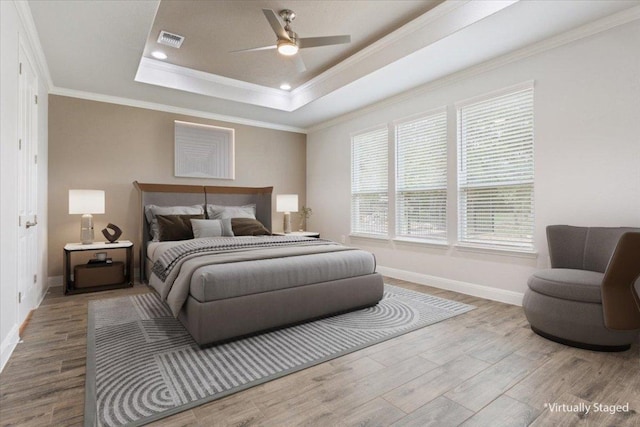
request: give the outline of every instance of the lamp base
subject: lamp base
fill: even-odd
[[[92,244],[94,241],[94,231],[92,219],[92,214],[83,214],[81,221],[81,234],[80,238],[82,244]]]
[[[284,216],[283,229],[284,233],[291,233],[291,228],[290,213],[285,211]]]

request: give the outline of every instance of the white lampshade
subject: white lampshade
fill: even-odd
[[[92,214],[105,214],[105,192],[101,190],[75,190],[69,190],[69,214],[82,214],[81,225],[81,242],[84,244],[92,244],[94,239],[94,231],[92,219]]]
[[[105,214],[105,192],[101,190],[81,190],[73,189],[69,191],[69,214]]]
[[[282,194],[277,196],[276,203],[276,208],[277,212],[298,212],[298,194]]]

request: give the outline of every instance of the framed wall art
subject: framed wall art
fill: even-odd
[[[235,134],[234,129],[186,122],[175,120],[175,177],[182,177],[226,179],[235,179],[235,149],[234,142]]]

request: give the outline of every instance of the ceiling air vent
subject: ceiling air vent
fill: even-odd
[[[175,48],[180,48],[184,40],[184,37],[176,34],[170,33],[166,31],[162,30],[158,38],[157,43],[165,45]]]

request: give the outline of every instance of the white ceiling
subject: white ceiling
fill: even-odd
[[[203,115],[294,130],[307,129],[394,95],[615,14],[639,18],[640,0],[600,0],[446,1],[380,39],[396,23],[406,19],[416,2],[408,2],[399,17],[376,21],[381,28],[371,32],[366,45],[358,43],[358,51],[326,70],[332,53],[324,53],[320,74],[309,73],[291,92],[253,83],[242,73],[222,75],[144,57],[147,38],[153,38],[152,29],[159,3],[155,1],[48,1],[30,0],[29,4],[51,75],[53,93],[159,108],[199,112]],[[262,6],[274,9],[289,8],[299,13],[305,10],[305,2],[291,1],[255,1],[258,12],[245,5],[247,25],[241,26],[249,38],[263,36],[253,35],[253,25],[259,25]],[[328,29],[306,34],[302,19],[294,21],[294,29],[302,36],[345,34],[336,15],[331,15],[329,22],[321,16],[313,16]],[[348,2],[355,4],[339,11],[346,21],[352,23],[356,18],[367,20],[360,2]],[[222,29],[216,43],[230,44],[228,30]],[[263,53],[258,53],[245,67],[253,61],[258,70]],[[311,50],[304,52],[305,60],[315,65]],[[346,51],[335,52],[342,60]],[[380,9],[372,8],[373,13],[380,14]]]

